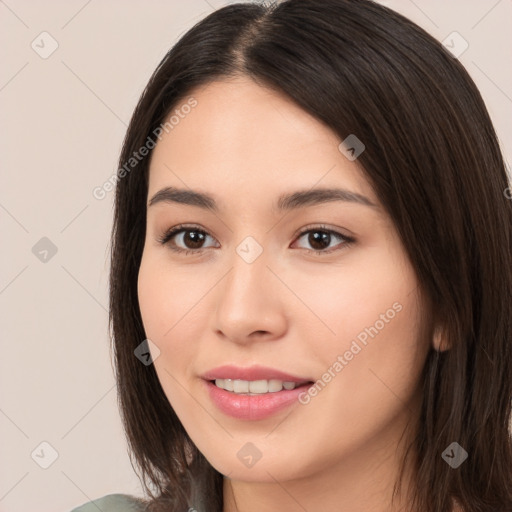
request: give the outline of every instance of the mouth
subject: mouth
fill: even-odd
[[[314,384],[314,380],[307,377],[301,377],[263,366],[239,367],[231,365],[226,365],[214,369],[202,375],[206,393],[218,410],[224,414],[236,419],[253,421],[267,419],[281,411],[298,404],[302,394],[307,392],[308,388]]]

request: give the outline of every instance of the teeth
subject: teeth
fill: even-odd
[[[249,381],[237,379],[215,379],[215,385],[219,388],[239,394],[244,394],[253,395],[271,393],[280,391],[284,388],[286,390],[293,390],[298,384],[294,382],[285,382],[273,379],[269,380],[265,380]]]
[[[233,391],[236,393],[248,393],[249,391],[249,382],[247,381],[238,380],[234,380],[233,385]]]

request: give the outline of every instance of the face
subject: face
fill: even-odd
[[[260,87],[245,77],[212,83],[191,92],[195,104],[162,136],[151,156],[145,245],[138,280],[139,301],[145,332],[151,343],[155,369],[166,396],[196,446],[217,470],[233,479],[252,481],[291,480],[366,463],[395,445],[411,412],[417,411],[420,375],[429,346],[422,319],[422,304],[417,279],[395,229],[355,159],[350,161],[339,148],[340,137],[279,93]],[[173,189],[206,194],[207,198],[168,192]],[[219,383],[225,390],[209,382],[217,377],[232,380]],[[297,387],[277,391],[287,380]],[[324,189],[338,189],[335,193],[319,195]]]

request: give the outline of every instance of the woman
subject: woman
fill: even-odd
[[[145,501],[122,495],[110,495],[77,509],[230,512],[323,510],[437,512],[512,511],[512,451],[510,435],[512,364],[512,203],[507,198],[507,176],[496,136],[479,92],[461,64],[427,33],[395,12],[366,0],[290,0],[271,6],[240,4],[218,10],[192,28],[163,59],[147,85],[131,120],[120,159],[114,219],[110,299],[112,329],[121,410],[133,460],[150,497]]]

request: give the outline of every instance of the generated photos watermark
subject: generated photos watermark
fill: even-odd
[[[93,197],[98,200],[103,200],[109,192],[113,191],[116,183],[128,175],[150,152],[157,144],[156,139],[161,140],[164,133],[168,133],[178,125],[182,119],[186,117],[198,103],[194,97],[190,97],[186,103],[175,109],[172,115],[168,117],[167,121],[156,128],[151,134],[155,137],[148,136],[144,144],[136,151],[132,155],[127,161],[100,186],[96,186],[92,191]]]
[[[304,405],[309,404],[312,398],[318,395],[327,385],[330,382],[344,369],[355,356],[361,352],[363,348],[367,346],[369,341],[377,336],[404,307],[399,302],[395,302],[385,313],[380,314],[379,319],[375,321],[372,326],[364,328],[352,341],[349,349],[344,352],[343,355],[339,355],[323,375],[308,390],[301,393],[298,397],[299,402]]]

